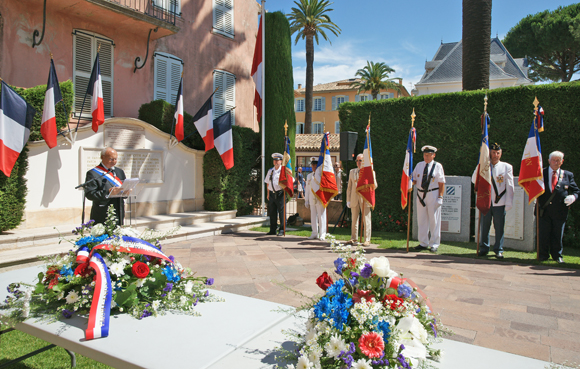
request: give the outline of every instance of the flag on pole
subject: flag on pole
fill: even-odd
[[[9,178],[20,153],[28,141],[32,124],[33,118],[36,112],[34,108],[27,103],[24,99],[13,90],[2,80],[1,85],[0,112],[0,170]]]
[[[89,81],[87,90],[87,94],[92,96],[91,102],[92,122],[92,128],[94,132],[98,132],[98,126],[103,124],[105,119],[104,116],[104,104],[102,88],[102,81],[100,69],[99,56],[98,52],[96,57]]]
[[[57,131],[55,107],[58,102],[62,101],[62,96],[58,80],[55,69],[53,60],[51,59],[49,74],[45,96],[40,132],[42,136],[49,148],[54,148],[57,144]]]
[[[404,165],[403,168],[401,182],[401,205],[403,210],[408,205],[409,194],[412,190],[413,166],[413,154],[415,150],[416,136],[416,130],[413,126],[410,131],[409,134]]]
[[[490,156],[488,132],[489,116],[485,111],[481,118],[482,120],[482,134],[478,165],[475,183],[476,199],[476,205],[479,211],[485,216],[489,212],[491,204],[491,183],[490,160]]]
[[[370,123],[366,129],[366,136],[363,154],[363,164],[360,170],[357,186],[357,191],[371,208],[374,209],[375,205],[375,191],[376,185],[373,164],[370,131]]]
[[[540,142],[538,124],[541,121],[543,129],[543,121],[541,118],[538,109],[538,113],[533,121],[525,147],[521,163],[518,184],[527,192],[529,199],[529,204],[545,192],[545,188],[542,169],[543,167]]]
[[[535,119],[538,132],[543,132],[544,130],[543,122],[544,110],[541,106],[538,106],[538,111],[534,119]]]
[[[232,131],[231,111],[228,111],[213,121],[213,131],[215,147],[221,157],[227,171],[234,166],[233,140]]]
[[[181,142],[184,138],[184,124],[183,101],[183,90],[182,92],[183,84],[183,75],[180,80],[180,83],[176,99],[175,108],[175,136],[178,142]]]
[[[294,179],[292,175],[292,166],[290,152],[290,147],[291,143],[289,137],[285,135],[285,148],[282,166],[283,167],[281,173],[280,172],[279,184],[290,197],[293,197],[294,183]]]
[[[329,149],[329,140],[328,138],[329,132],[323,134],[320,153],[317,168],[311,185],[313,194],[321,201],[325,208],[326,208],[332,198],[338,193],[334,171],[332,166],[332,162]]]
[[[260,21],[254,54],[253,58],[253,62],[251,72],[252,77],[255,83],[255,90],[254,105],[257,110],[257,121],[259,122],[261,118],[262,112],[262,85],[263,71],[262,48],[262,17]]]
[[[213,148],[214,148],[214,134],[213,129],[214,125],[213,121],[212,102],[212,98],[214,93],[213,92],[204,104],[195,115],[193,119],[194,124],[202,138],[205,144],[205,150],[206,152]]]

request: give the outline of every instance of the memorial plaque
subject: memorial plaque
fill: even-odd
[[[441,232],[456,233],[461,233],[461,198],[462,200],[461,191],[461,185],[446,185],[443,199],[443,203],[441,207]]]
[[[145,128],[137,125],[117,124],[106,124],[104,131],[105,146],[109,147],[113,147],[117,149],[144,149],[146,144],[145,135]]]
[[[117,149],[118,156],[117,167],[123,169],[127,178],[139,178],[141,183],[164,183],[164,172],[163,168],[164,158],[164,152],[161,150],[129,150]],[[94,148],[81,148],[81,167],[79,173],[79,184],[84,182],[85,172],[96,166],[101,162],[100,155],[102,149]]]

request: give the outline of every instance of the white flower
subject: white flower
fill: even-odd
[[[362,358],[352,364],[352,369],[372,369],[371,362]]]
[[[296,369],[312,369],[313,367],[313,363],[310,362],[307,357],[303,356],[301,356],[298,360],[297,366]]]
[[[160,301],[158,300],[154,300],[156,301],[153,301],[151,305],[154,310],[157,311],[157,309],[158,309],[160,305]]]
[[[122,263],[114,263],[110,265],[109,270],[112,274],[114,274],[118,277],[124,275],[124,264]]]
[[[79,300],[79,296],[77,292],[73,290],[68,293],[66,297],[66,301],[68,304],[72,304],[78,301]]]
[[[185,305],[188,299],[186,296],[181,296],[180,299],[180,303],[181,305]]]
[[[136,286],[140,288],[141,287],[142,287],[145,282],[146,279],[144,278],[142,279],[138,279],[136,283]]]
[[[422,342],[422,337],[426,340],[427,333],[417,318],[413,317],[405,317],[398,322],[396,329],[399,333],[399,344],[404,344],[405,348],[402,353],[406,357],[415,359],[426,360],[427,350]]]
[[[111,309],[116,307],[117,305],[116,301],[114,300],[112,300],[111,303]]]
[[[30,307],[29,302],[25,302],[23,305],[22,314],[20,315],[24,318],[28,318],[30,311]]]
[[[330,340],[325,346],[325,348],[329,356],[336,358],[340,355],[341,351],[347,351],[347,346],[344,340],[342,340],[339,336],[335,335],[333,335]]]
[[[104,234],[105,232],[105,228],[103,224],[99,223],[98,222],[91,230],[91,235],[94,237],[98,237]]]
[[[373,273],[382,278],[390,278],[397,275],[390,268],[390,264],[387,258],[383,256],[379,257],[376,257],[370,260],[369,262],[373,269]]]
[[[63,293],[62,291],[58,294],[57,299],[60,300],[64,298],[64,292]]]
[[[184,292],[188,294],[191,294],[193,292],[192,289],[194,285],[193,281],[189,281],[185,284],[184,288]]]

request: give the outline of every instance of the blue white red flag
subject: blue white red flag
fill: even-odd
[[[529,204],[545,192],[545,187],[542,170],[543,166],[539,133],[538,126],[538,117],[534,117],[522,158],[518,183],[526,192],[529,198]]]
[[[33,118],[36,112],[34,108],[31,106],[19,95],[2,80],[1,85],[0,112],[0,170],[9,178],[20,153],[28,141],[32,124]]]
[[[233,137],[232,133],[231,110],[225,113],[213,121],[213,128],[214,144],[216,149],[220,155],[227,171],[234,166]]]
[[[214,148],[213,117],[212,108],[212,102],[213,92],[204,104],[195,115],[193,119],[195,126],[203,140],[205,144],[205,150],[206,152],[213,148]]]
[[[255,88],[254,105],[257,111],[257,122],[260,122],[262,114],[262,90],[263,72],[262,47],[262,17],[260,21],[259,26],[254,53],[252,67],[251,71],[251,75],[255,83]]]
[[[174,113],[175,121],[175,136],[178,142],[182,141],[184,138],[184,129],[183,96],[183,90],[182,92],[183,84],[183,75],[180,80],[180,83],[176,99],[175,108],[175,115]]]
[[[87,94],[92,96],[91,103],[92,124],[92,128],[94,132],[98,132],[98,127],[103,124],[105,119],[104,114],[104,104],[102,86],[102,79],[101,75],[99,57],[99,52],[97,54],[91,74],[87,90]]]
[[[57,131],[55,105],[62,100],[62,96],[53,60],[51,59],[50,69],[45,96],[40,132],[42,136],[49,148],[54,148],[57,144]]]
[[[366,135],[365,144],[363,152],[363,163],[359,173],[359,177],[356,190],[363,198],[367,205],[369,205],[373,210],[375,206],[375,190],[377,186],[374,172],[372,152],[370,130],[370,123],[366,129]]]
[[[409,197],[409,193],[412,191],[413,165],[413,157],[414,149],[416,141],[416,129],[411,127],[409,134],[404,165],[403,168],[401,182],[401,205],[403,210],[407,206]]]
[[[544,130],[544,121],[543,123],[544,109],[540,106],[538,106],[538,110],[535,116],[536,124],[538,132],[543,132]]]
[[[336,181],[329,149],[329,131],[328,133],[323,134],[320,153],[317,168],[311,185],[313,194],[320,200],[325,208],[327,207],[331,199],[338,194]]]
[[[290,197],[293,197],[294,185],[294,179],[292,173],[292,166],[290,153],[290,149],[291,143],[289,137],[285,135],[285,147],[282,166],[284,168],[281,172],[279,180],[279,184]]]
[[[489,140],[488,135],[489,115],[485,112],[482,116],[482,134],[475,185],[476,197],[476,205],[479,211],[484,215],[485,215],[489,212],[491,204],[491,183],[490,160]]]

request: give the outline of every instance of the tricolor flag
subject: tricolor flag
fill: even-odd
[[[2,80],[1,85],[0,112],[0,170],[9,178],[18,157],[28,140],[33,119],[36,112],[34,108],[30,105],[4,82]]]
[[[204,104],[195,115],[193,119],[195,126],[202,138],[205,144],[205,150],[206,152],[213,148],[214,148],[214,134],[213,129],[214,125],[213,120],[212,106],[212,102],[213,92]]]
[[[254,54],[252,67],[251,71],[251,75],[255,83],[255,90],[254,105],[257,110],[257,119],[258,123],[261,119],[262,111],[262,87],[263,71],[262,48],[262,24],[263,16],[260,21]]]
[[[183,75],[180,80],[180,83],[176,99],[175,108],[175,136],[178,142],[182,141],[184,138],[184,124],[183,101],[183,93],[182,89],[183,85]]]
[[[221,157],[227,171],[234,166],[233,140],[232,131],[231,110],[225,113],[213,121],[213,136],[215,147]]]
[[[413,154],[415,150],[416,136],[416,129],[411,127],[409,134],[404,165],[403,168],[401,182],[401,205],[403,210],[407,206],[409,194],[412,190]]]
[[[96,57],[89,81],[87,90],[87,94],[92,96],[91,102],[92,122],[92,128],[94,132],[98,132],[98,126],[104,123],[104,104],[102,88],[102,81],[100,69],[99,56],[98,52]]]
[[[53,60],[51,58],[51,63],[45,96],[41,127],[40,130],[42,136],[49,148],[54,148],[57,144],[57,127],[56,122],[55,107],[58,102],[62,101],[62,96],[58,80],[55,69]]]
[[[488,133],[489,116],[486,111],[482,116],[482,134],[478,165],[475,183],[476,199],[476,205],[479,211],[484,215],[485,215],[489,212],[491,204],[491,183],[490,160],[490,155]]]
[[[289,137],[285,135],[285,148],[282,166],[283,170],[281,171],[279,180],[279,184],[290,197],[293,197],[294,181],[292,174],[292,168],[290,152],[290,145],[291,143]]]
[[[363,153],[363,164],[360,170],[357,186],[357,191],[371,208],[374,209],[375,205],[375,194],[376,184],[373,165],[370,131],[370,125],[367,125],[366,132],[366,138]]]
[[[534,119],[535,119],[538,132],[543,132],[544,129],[543,122],[544,111],[542,107],[540,106],[538,106],[538,111]]]
[[[329,132],[323,134],[319,159],[318,164],[312,183],[312,193],[321,201],[325,208],[326,208],[332,198],[338,193],[335,176],[329,149],[329,140],[328,138]]]
[[[535,117],[531,127],[522,158],[518,184],[525,190],[529,197],[529,204],[545,192],[542,169],[543,165],[541,151],[540,141],[537,124],[538,122],[538,117]]]

